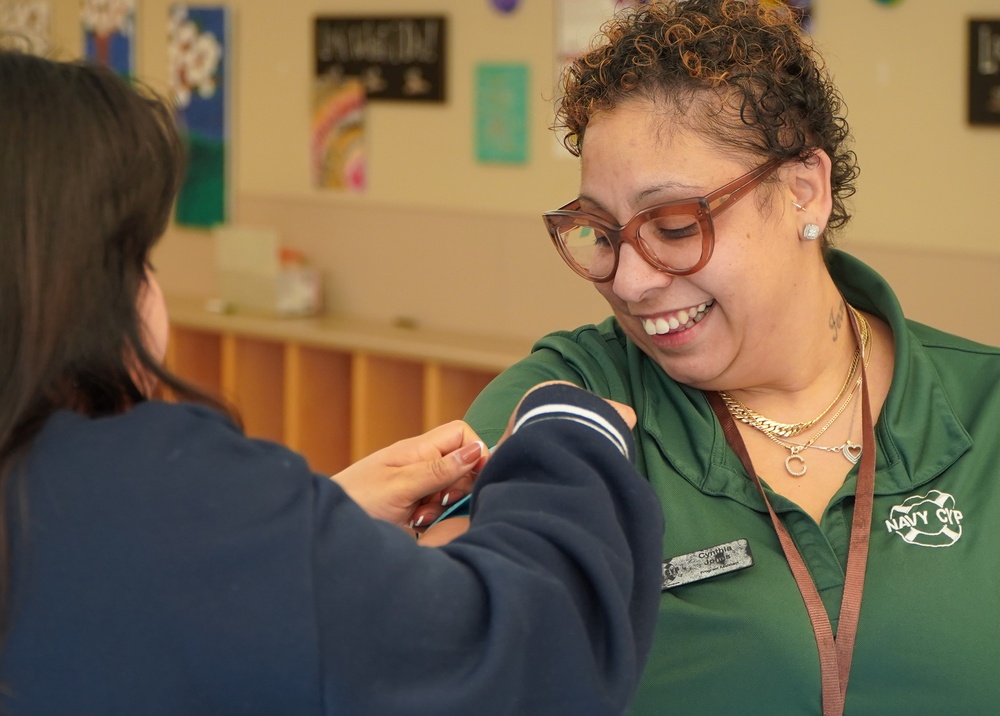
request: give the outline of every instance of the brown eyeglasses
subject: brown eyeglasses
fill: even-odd
[[[557,210],[544,213],[543,219],[558,252],[574,272],[586,279],[598,283],[612,280],[617,269],[622,241],[629,244],[650,265],[662,272],[677,276],[690,275],[702,269],[712,256],[715,241],[713,219],[744,197],[776,170],[785,161],[777,157],[759,166],[706,196],[674,201],[655,206],[638,213],[622,226],[611,225],[590,214],[579,211],[580,201],[576,199]]]

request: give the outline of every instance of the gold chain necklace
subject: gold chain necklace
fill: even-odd
[[[853,413],[848,439],[843,445],[831,447],[814,445],[818,439],[840,416],[851,402],[854,395],[859,389],[862,383],[863,373],[858,375],[853,387],[844,402],[828,422],[804,444],[795,443],[763,431],[773,442],[790,451],[784,462],[786,471],[793,477],[801,477],[807,473],[807,465],[802,454],[808,447],[831,452],[839,452],[854,465],[861,458],[862,446],[853,444],[849,438],[853,428]],[[852,308],[855,315],[859,320],[865,369],[869,365],[872,353],[870,346],[871,329],[865,318]]]
[[[871,328],[864,316],[853,308],[849,307],[858,322],[861,344],[856,350],[846,383],[853,386],[844,401],[831,418],[805,443],[796,443],[783,438],[781,434],[770,425],[776,423],[753,412],[761,420],[743,420],[729,406],[729,402],[724,400],[732,415],[761,432],[771,440],[783,448],[789,450],[789,455],[785,460],[785,469],[792,477],[802,477],[808,470],[802,453],[809,448],[840,453],[854,465],[861,458],[862,446],[853,444],[849,438],[844,444],[831,447],[814,445],[816,441],[824,434],[843,413],[851,403],[854,395],[861,386],[863,373],[854,378],[859,362],[859,357],[863,357],[864,368],[868,366],[872,355],[871,344]],[[813,424],[829,411],[831,406],[809,424]],[[838,395],[838,401],[844,393],[843,388]]]
[[[813,444],[816,438],[804,444],[778,438],[773,438],[790,451],[797,448],[796,453],[801,452],[808,448],[833,453],[839,453],[854,466],[860,459],[863,447],[859,444],[854,444],[850,438],[853,433],[857,409],[851,409],[851,421],[847,430],[848,437],[843,444],[835,446],[825,446]],[[800,457],[803,475],[805,473],[806,467],[804,459]],[[790,461],[786,458],[786,470],[788,470]],[[867,359],[864,365],[868,365]]]
[[[751,409],[734,396],[725,391],[718,391],[727,408],[734,418],[762,432],[770,437],[789,438],[797,435],[815,424],[830,412],[842,399],[845,393],[854,380],[854,376],[862,357],[866,353],[870,342],[871,330],[867,321],[858,311],[848,304],[848,307],[860,323],[861,345],[855,348],[851,365],[844,383],[832,402],[816,417],[810,421],[795,423],[783,423],[770,419]]]
[[[854,465],[860,458],[862,447],[854,444],[848,439],[843,445],[830,447],[814,445],[817,439],[837,420],[851,402],[853,397],[861,385],[861,377],[859,376],[845,402],[825,425],[805,443],[802,444],[784,440],[771,434],[765,433],[770,439],[783,448],[788,449],[790,454],[785,460],[785,469],[792,477],[802,477],[807,471],[807,466],[801,453],[808,448],[812,448],[832,452],[839,452]],[[853,415],[852,417],[851,429],[853,429]]]

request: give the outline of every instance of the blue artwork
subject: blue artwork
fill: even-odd
[[[188,161],[185,178],[177,202],[175,217],[179,224],[206,227],[211,227],[226,221],[228,202],[228,113],[226,93],[228,13],[224,6],[200,6],[174,5],[170,11],[168,54],[170,86],[176,106],[178,120],[188,146]]]
[[[110,67],[123,76],[132,77],[134,73],[135,0],[81,0],[81,21],[84,37],[84,55],[89,61],[99,63]]]

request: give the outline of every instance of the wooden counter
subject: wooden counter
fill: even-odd
[[[167,298],[172,327],[166,364],[178,375],[232,402],[241,414],[247,434],[281,442],[307,456],[314,470],[329,474],[398,439],[415,435],[446,421],[461,418],[470,403],[493,377],[528,353],[532,341],[468,335],[374,324],[366,321],[330,316],[315,318],[278,318],[206,311],[204,300],[176,296]]]

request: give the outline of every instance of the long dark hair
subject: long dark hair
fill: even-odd
[[[8,563],[8,488],[16,465],[53,412],[68,409],[92,416],[121,413],[145,398],[132,379],[137,369],[155,376],[179,398],[225,407],[168,372],[146,350],[137,299],[145,284],[149,251],[166,229],[183,171],[183,149],[169,107],[152,93],[135,87],[109,70],[80,63],[57,62],[15,52],[0,51],[0,379],[0,610],[5,621]]]

